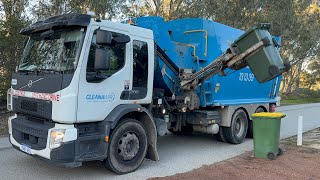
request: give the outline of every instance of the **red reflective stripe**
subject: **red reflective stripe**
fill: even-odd
[[[58,94],[41,93],[32,92],[29,92],[18,90],[12,90],[12,92],[13,96],[17,96],[26,97],[37,99],[52,101],[59,101],[60,99],[60,95]]]

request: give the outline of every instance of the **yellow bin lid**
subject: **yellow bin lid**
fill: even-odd
[[[259,112],[261,113],[256,113],[252,114],[252,117],[260,117],[275,118],[282,118],[286,116],[284,113],[276,112],[271,112],[273,113],[267,112]]]

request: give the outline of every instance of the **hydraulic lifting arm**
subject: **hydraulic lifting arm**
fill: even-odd
[[[227,68],[233,69],[234,70],[238,70],[243,68],[247,66],[245,59],[254,54],[258,52],[261,48],[266,47],[270,45],[270,42],[268,38],[265,38],[248,49],[242,53],[239,53],[239,50],[235,47],[231,47],[224,53],[216,59],[211,63],[197,72],[193,73],[193,71],[186,69],[180,70],[180,77],[181,83],[180,81],[181,89],[184,90],[189,90],[196,89],[198,85],[202,83],[206,80],[219,73],[224,74],[224,70]]]

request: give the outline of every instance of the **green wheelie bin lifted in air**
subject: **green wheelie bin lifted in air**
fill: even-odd
[[[262,40],[268,41],[270,43],[269,46],[264,47],[254,54],[246,58],[246,62],[252,71],[256,78],[258,82],[263,83],[261,82],[266,82],[280,75],[284,72],[289,70],[290,67],[288,63],[284,63],[278,51],[279,45],[275,37],[270,36],[269,29],[271,28],[271,24],[267,23],[262,23],[254,26],[249,30],[242,35],[234,42],[233,46],[238,48],[241,54],[254,45]]]
[[[285,114],[281,113],[275,113],[264,112],[260,113],[256,113],[252,115],[253,125],[254,150],[254,156],[260,158],[264,158],[275,159],[278,155],[282,155],[283,151],[279,146],[280,140],[280,135],[281,119],[286,116]]]

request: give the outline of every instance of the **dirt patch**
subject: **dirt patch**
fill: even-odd
[[[313,180],[320,179],[320,149],[313,147],[319,147],[320,141],[320,129],[317,129],[304,134],[304,145],[301,147],[297,147],[295,142],[296,136],[283,141],[282,146],[285,150],[284,154],[275,160],[252,158],[252,151],[225,161],[197,169],[190,172],[179,174],[173,176],[161,178],[155,178],[153,179],[174,180],[182,179],[185,180],[191,180],[195,179],[200,180],[205,179],[228,179],[232,180],[243,179],[249,180],[264,179],[268,179],[272,180],[277,179],[287,180],[300,179],[306,179]]]
[[[311,131],[309,131],[303,134],[303,145],[304,147],[308,147],[320,150],[320,128],[318,128]],[[297,142],[297,137],[295,136],[292,137],[285,140],[283,141],[288,144],[295,145]]]

